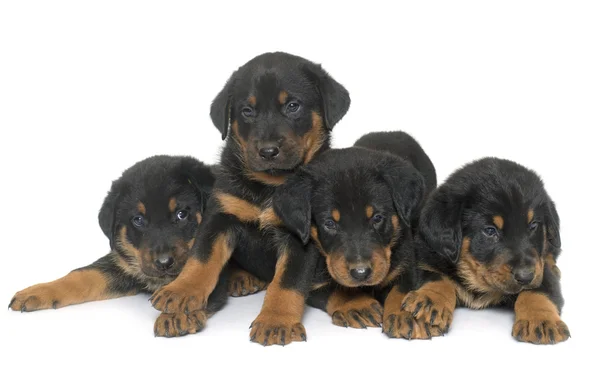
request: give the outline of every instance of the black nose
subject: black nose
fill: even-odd
[[[174,259],[168,254],[163,253],[159,255],[155,261],[156,267],[159,269],[166,270],[172,267],[174,263]]]
[[[259,152],[260,157],[264,159],[265,160],[269,160],[275,158],[279,153],[279,148],[275,146],[268,146],[270,147],[265,147],[260,149]]]
[[[366,266],[359,266],[361,267],[354,268],[350,270],[350,274],[353,279],[357,281],[363,281],[367,279],[371,275],[372,271],[370,267]]]
[[[519,284],[524,285],[530,284],[533,280],[535,275],[533,270],[529,269],[518,269],[514,271],[514,278]]]

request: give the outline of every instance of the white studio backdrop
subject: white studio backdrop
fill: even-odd
[[[457,310],[450,335],[428,341],[388,340],[378,329],[356,330],[335,327],[325,313],[309,308],[304,320],[309,342],[269,348],[250,343],[248,326],[259,312],[264,294],[229,300],[227,307],[210,320],[204,333],[177,339],[153,338],[153,323],[158,314],[144,295],[27,314],[5,311],[0,317],[4,333],[0,342],[2,373],[7,380],[61,379],[120,380],[216,379],[221,380],[345,380],[408,379],[491,380],[561,379],[579,372],[598,377],[591,364],[597,337],[598,300],[597,195],[598,138],[595,131],[600,127],[600,3],[592,1],[508,1],[340,2],[122,1],[0,1],[0,180],[0,229],[4,262],[0,298],[7,304],[15,292],[38,282],[50,281],[107,253],[109,246],[97,223],[97,213],[113,179],[133,163],[153,154],[187,154],[209,163],[216,162],[222,142],[209,117],[209,104],[235,69],[259,53],[281,50],[318,62],[351,92],[351,109],[333,131],[333,147],[349,146],[365,132],[404,129],[418,140],[435,163],[440,182],[461,165],[484,156],[497,156],[517,161],[541,174],[561,216],[563,253],[559,260],[566,302],[563,317],[574,337],[556,347],[520,344],[510,337],[513,313],[499,310]]]

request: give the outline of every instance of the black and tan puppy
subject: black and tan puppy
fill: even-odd
[[[412,237],[423,199],[436,187],[436,174],[434,166],[419,144],[408,134],[399,131],[366,134],[352,148],[329,150],[291,177],[277,190],[273,199],[274,211],[287,229],[278,230],[279,247],[284,248],[282,257],[305,259],[303,263],[288,262],[283,270],[283,280],[288,280],[286,288],[300,295],[306,294],[305,287],[311,285],[308,304],[328,312],[336,325],[358,328],[383,325],[383,331],[391,337],[418,338],[427,337],[430,329],[427,323],[420,324],[407,312],[400,310],[405,295],[415,288],[415,256]],[[264,344],[283,343],[282,333],[271,333],[274,338],[267,338]],[[258,336],[266,329],[254,324],[252,334]]]
[[[48,283],[38,284],[17,293],[8,307],[23,312],[60,307],[92,301],[115,298],[145,292],[152,292],[176,278],[185,264],[196,237],[215,178],[210,167],[190,157],[154,156],[137,163],[125,171],[119,179],[115,180],[100,210],[98,218],[101,229],[110,240],[111,252],[86,267],[74,270],[64,277]],[[207,309],[208,313],[213,313],[222,307],[226,299],[226,280],[222,280],[221,285],[211,296]],[[188,326],[188,322],[182,322],[184,329]],[[197,326],[194,321],[192,328]]]
[[[449,329],[456,304],[476,309],[492,306],[513,306],[516,316],[512,334],[520,341],[548,344],[566,340],[570,336],[567,325],[559,318],[563,302],[559,280],[561,271],[555,265],[561,246],[558,215],[555,205],[547,193],[540,177],[533,172],[514,162],[495,158],[486,158],[469,164],[454,173],[431,195],[422,212],[420,224],[418,253],[421,272],[421,287],[406,297],[404,304],[406,310],[444,332]]]
[[[220,273],[231,257],[244,269],[277,287],[281,285],[281,273],[276,271],[277,251],[270,233],[262,228],[274,217],[271,209],[263,213],[263,208],[270,200],[275,190],[284,182],[286,177],[330,147],[330,131],[349,109],[350,99],[347,90],[323,70],[321,66],[302,58],[277,51],[257,56],[235,71],[211,105],[211,117],[226,143],[221,156],[220,167],[213,194],[208,203],[204,226],[198,236],[190,259],[177,279],[154,294],[152,301],[154,307],[163,312],[178,315],[205,309],[208,298],[217,283]],[[293,295],[277,296],[267,292],[265,305],[273,308],[272,314],[261,318],[266,326],[291,328],[300,321],[305,299]],[[295,335],[287,340],[300,340],[304,338],[303,328],[296,327]],[[161,315],[157,323],[159,327],[170,321]],[[255,340],[263,342],[258,336]]]

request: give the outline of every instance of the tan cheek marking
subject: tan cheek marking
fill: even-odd
[[[248,99],[248,103],[253,106],[256,106],[256,97],[254,96],[250,96]]]
[[[500,230],[502,230],[504,225],[504,221],[503,217],[499,215],[495,215],[493,218],[493,222],[496,227]]]
[[[278,99],[279,103],[283,105],[287,99],[288,95],[289,94],[285,91],[281,91],[279,94]]]
[[[528,220],[526,221],[530,224],[533,219],[534,215],[534,211],[531,209],[528,210],[527,218]]]
[[[339,222],[341,217],[339,210],[335,209],[333,210],[332,210],[331,214],[333,218],[336,222]]]
[[[187,245],[190,250],[193,246],[195,242],[195,238],[193,238],[187,242]]]
[[[369,219],[373,216],[374,212],[374,211],[373,207],[369,205],[369,206],[366,207],[365,212],[368,219],[369,217]]]
[[[146,210],[145,206],[142,202],[138,202],[137,206],[138,212],[139,212],[144,215],[146,214]]]
[[[199,211],[198,213],[197,211],[196,215],[196,219],[198,224],[200,224],[202,221],[202,217]]]
[[[305,164],[310,162],[318,151],[323,145],[325,143],[326,137],[323,131],[323,121],[321,117],[317,112],[313,111],[312,114],[312,126],[310,131],[306,133],[303,139],[303,143],[305,152],[305,157],[304,162]]]
[[[174,198],[170,198],[169,200],[168,207],[170,212],[174,212],[176,208],[177,204],[176,199]]]

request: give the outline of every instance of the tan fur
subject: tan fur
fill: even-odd
[[[173,313],[180,312],[185,310],[192,311],[204,309],[210,293],[214,290],[223,267],[229,259],[233,250],[228,243],[228,234],[220,233],[213,242],[211,253],[207,261],[203,262],[193,257],[188,259],[179,276],[172,282],[161,289],[153,295],[152,300],[153,306],[157,309],[166,313]]]
[[[228,214],[236,216],[241,222],[258,222],[261,214],[261,209],[257,206],[250,203],[241,198],[237,197],[233,195],[219,192],[215,192],[215,196],[221,207],[221,211]]]
[[[341,217],[340,212],[338,209],[333,209],[331,213],[331,215],[334,221],[339,222]]]
[[[309,163],[313,159],[315,154],[316,154],[326,141],[326,135],[323,130],[323,121],[321,117],[317,112],[313,111],[312,114],[312,125],[311,130],[304,135],[302,141],[302,146],[304,149],[304,164]]]
[[[175,198],[170,198],[169,200],[168,207],[170,212],[175,212],[176,206],[177,206],[177,202]]]
[[[278,100],[281,105],[283,105],[286,101],[288,97],[288,93],[285,91],[280,91],[279,95],[278,96]]]
[[[365,212],[366,216],[368,219],[372,218],[373,214],[374,214],[374,210],[372,206],[368,205],[367,207],[366,205]]]
[[[282,221],[279,218],[272,207],[269,207],[263,210],[262,210],[259,216],[259,223],[260,229],[264,229],[268,227],[278,227],[283,225]]]
[[[496,227],[500,230],[502,230],[504,226],[504,221],[503,217],[499,215],[495,215],[494,217],[493,215],[493,222]]]
[[[248,99],[248,103],[252,106],[256,106],[256,97],[254,96],[250,96]]]
[[[547,296],[541,293],[530,291],[523,291],[518,296],[514,306],[515,314],[515,323],[513,327],[512,335],[521,341],[536,343],[546,344],[564,341],[570,337],[570,334],[567,326],[560,318],[559,312],[557,308]]]
[[[527,218],[527,222],[528,224],[532,222],[534,215],[534,211],[531,209],[528,210]]]
[[[146,213],[146,209],[145,205],[141,202],[138,202],[137,206],[138,212],[145,216]]]
[[[305,304],[305,298],[301,293],[295,290],[283,288],[282,281],[287,265],[288,257],[288,253],[284,250],[278,259],[273,280],[268,286],[262,308],[258,316],[252,324],[251,337],[254,341],[268,345],[280,343],[285,344],[295,341],[299,341],[306,337],[304,329],[301,322]],[[287,337],[282,341],[280,336],[271,336],[270,334],[276,330],[287,331]]]
[[[338,289],[331,294],[326,305],[326,311],[333,319],[334,324],[340,326],[347,326],[355,328],[360,328],[368,326],[373,327],[379,326],[381,322],[383,309],[377,300],[363,292],[351,289]],[[376,321],[372,323],[371,318]]]
[[[59,308],[71,305],[93,301],[102,300],[114,297],[108,290],[108,281],[102,272],[96,269],[86,269],[82,270],[76,270],[57,280],[47,283],[38,284],[25,289],[17,293],[9,307],[14,310],[31,311],[44,309]]]

